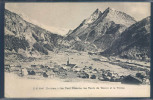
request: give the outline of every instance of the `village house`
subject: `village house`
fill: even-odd
[[[77,72],[79,72],[83,69],[81,67],[75,66],[72,68],[72,71]]]
[[[28,75],[36,75],[35,71],[31,70],[28,70]]]
[[[5,67],[5,71],[10,72],[10,65],[5,65],[4,69]]]
[[[78,75],[79,78],[89,78],[89,75],[87,73],[83,72],[79,72]]]
[[[61,67],[66,70],[69,71],[71,70],[71,67],[67,66],[66,64],[62,64]]]
[[[19,65],[10,65],[10,71],[12,72],[19,73],[17,72],[21,71],[21,66]]]
[[[28,75],[28,72],[26,68],[24,68],[21,70],[23,75],[26,76],[24,75]]]
[[[49,78],[52,78],[56,77],[56,74],[51,70],[47,71],[46,74],[47,74]]]
[[[61,74],[59,75],[64,74],[65,74],[67,70],[65,70],[62,66],[60,69],[59,67],[58,74]]]

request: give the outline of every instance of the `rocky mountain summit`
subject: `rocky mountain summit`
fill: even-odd
[[[96,9],[90,17],[86,19],[75,29],[68,35],[66,39],[69,41],[72,41],[74,38],[76,41],[76,38],[87,43],[89,42],[90,44],[95,45],[99,49],[100,47],[101,51],[103,51],[109,48],[112,44],[120,35],[125,29],[136,22],[134,18],[130,16],[125,13],[116,10],[114,9],[108,8],[103,12],[102,12],[98,9]]]

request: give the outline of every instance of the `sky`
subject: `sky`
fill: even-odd
[[[33,20],[38,23],[40,23],[45,26],[49,27],[53,27],[60,28],[64,30],[75,29],[82,21],[90,16],[97,8],[103,12],[103,11],[109,7],[117,10],[120,11],[124,12],[133,17],[138,21],[148,16],[150,16],[150,3],[138,2],[130,2],[132,3],[126,2],[103,2],[87,2],[89,3],[84,2],[80,3],[76,2],[67,3],[69,2],[51,2],[49,3],[7,3],[5,4],[5,8],[9,10],[18,14],[26,15],[29,19]]]

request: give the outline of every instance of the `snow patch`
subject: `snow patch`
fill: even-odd
[[[28,22],[30,22],[41,27],[42,28],[43,28],[53,33],[59,34],[62,35],[62,36],[67,34],[69,30],[70,29],[56,27],[46,25],[42,24],[35,20],[30,18],[24,14],[22,13],[23,14],[19,14],[22,18]]]

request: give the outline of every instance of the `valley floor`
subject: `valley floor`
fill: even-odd
[[[7,58],[5,61],[5,64],[14,65],[22,65],[23,68],[28,68],[32,65],[47,65],[52,66],[52,64],[63,65],[63,64],[67,64],[68,58],[70,63],[70,64],[74,64],[80,67],[80,68],[84,68],[86,66],[92,66],[92,68],[100,69],[109,70],[120,75],[134,75],[139,72],[142,72],[147,70],[150,71],[150,62],[145,62],[134,60],[123,59],[119,58],[111,57],[106,57],[98,55],[89,55],[88,52],[69,51],[68,51],[64,52],[60,52],[56,53],[50,52],[50,55],[44,56],[43,55],[40,59],[36,59],[33,61],[26,61],[22,60],[22,61],[17,60],[12,57],[12,59],[11,58]],[[13,58],[15,60],[12,60]]]
[[[68,97],[110,97],[108,96],[115,97],[148,97],[150,94],[150,85],[146,84],[147,85],[133,85],[121,84],[121,82],[117,82],[101,81],[96,78],[97,79],[84,78],[80,78],[76,76],[73,72],[67,72],[67,77],[65,78],[58,77],[58,76],[50,78],[44,78],[43,76],[27,75],[20,77],[16,74],[11,72],[5,72],[5,91],[6,97]],[[97,55],[89,55],[88,52],[67,51],[65,52],[60,52],[56,53],[50,52],[50,56],[43,56],[39,59],[35,59],[34,61],[21,61],[13,60],[9,61],[9,59],[14,59],[12,58],[6,58],[5,63],[6,64],[12,65],[12,64],[16,65],[20,65],[24,68],[30,68],[31,65],[38,65],[40,64],[45,66],[46,65],[54,64],[55,65],[63,65],[67,63],[68,59],[69,59],[70,64],[75,64],[81,68],[83,68],[86,66],[92,66],[93,69],[100,69],[109,70],[112,72],[116,73],[120,76],[123,75],[125,76],[130,74],[135,76],[135,74],[141,71],[149,70],[150,72],[150,63],[148,62],[137,61],[124,59],[121,59],[113,57],[105,57]],[[98,93],[93,93],[96,92]]]

